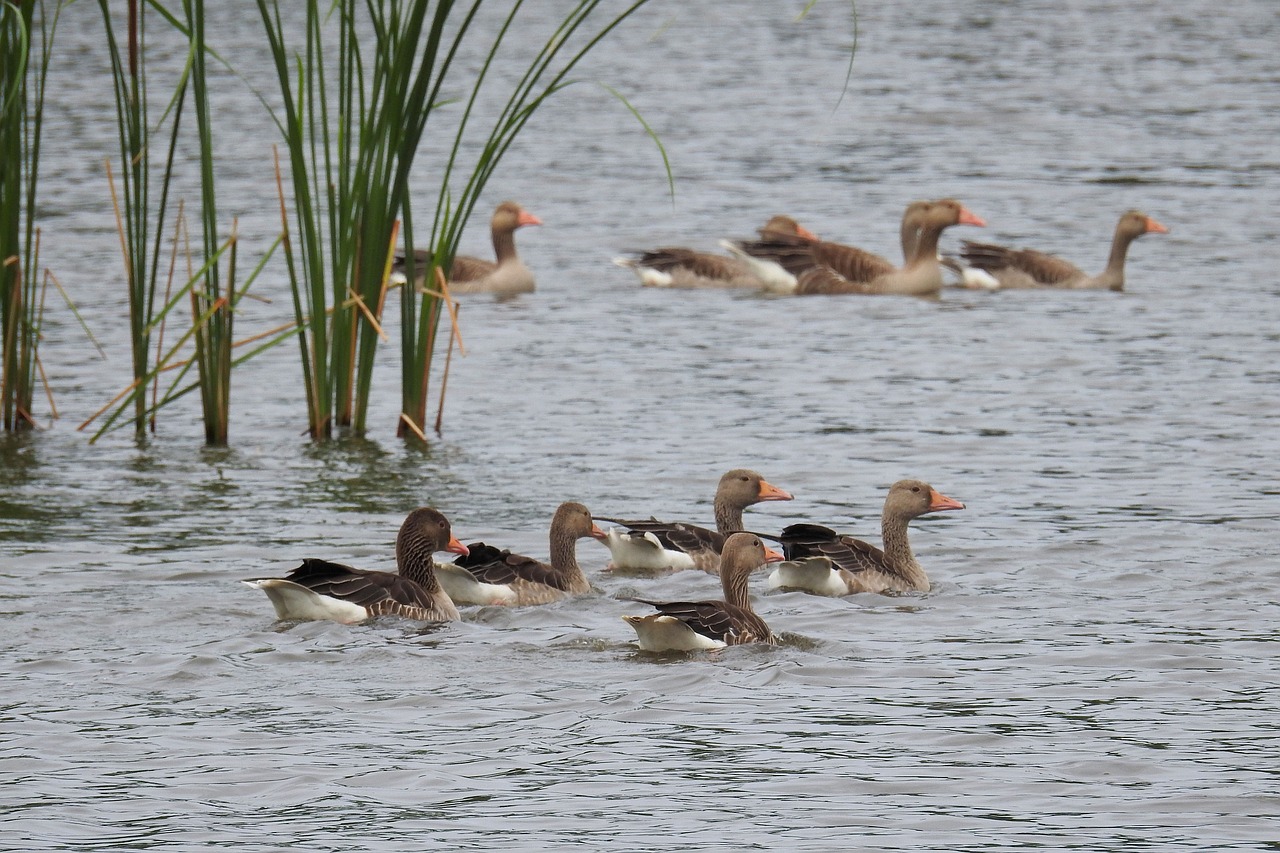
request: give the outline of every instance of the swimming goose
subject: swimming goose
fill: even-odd
[[[776,641],[768,625],[752,608],[748,588],[748,579],[755,570],[767,562],[777,562],[783,558],[781,554],[766,548],[755,534],[743,532],[731,535],[724,544],[721,577],[724,601],[657,602],[638,599],[630,599],[655,607],[659,613],[642,616],[629,615],[622,617],[637,633],[639,649],[652,652],[714,649],[753,642],[772,643]]]
[[[940,262],[944,268],[955,274],[957,280],[955,286],[973,290],[997,290],[1001,288],[999,280],[984,269],[969,265],[954,256],[945,255],[940,257]]]
[[[610,568],[654,571],[668,569],[699,569],[715,575],[719,570],[720,553],[727,535],[744,530],[742,513],[746,507],[762,501],[792,500],[791,494],[766,482],[759,473],[748,469],[734,469],[721,476],[714,500],[715,530],[691,524],[650,520],[626,520],[604,517],[595,518],[626,529],[610,528],[602,541],[610,548],[612,556]]]
[[[1091,276],[1076,266],[1055,256],[1029,249],[1018,250],[998,245],[965,241],[961,254],[967,264],[985,271],[996,279],[1002,289],[1025,288],[1102,289],[1121,291],[1124,285],[1124,266],[1129,246],[1136,238],[1148,233],[1168,233],[1168,228],[1138,210],[1129,210],[1120,217],[1116,227],[1106,268],[1098,276]]]
[[[934,295],[941,289],[942,279],[937,250],[941,232],[952,225],[963,224],[982,226],[986,223],[953,198],[930,202],[912,202],[904,212],[899,232],[906,251],[912,252],[902,268],[876,254],[855,247],[821,241],[798,245],[769,241],[741,244],[742,251],[773,260],[797,277],[796,294],[898,294],[924,296]]]
[[[913,519],[931,512],[964,509],[963,504],[938,492],[926,483],[916,480],[901,480],[892,485],[885,500],[882,518],[883,551],[869,543],[816,524],[789,525],[779,536],[787,559],[770,574],[766,585],[773,589],[795,589],[827,596],[841,596],[861,592],[881,593],[930,590],[929,579],[913,553],[908,540],[908,524]]]
[[[591,591],[591,586],[578,564],[576,556],[576,540],[586,537],[604,539],[605,533],[593,523],[589,510],[581,503],[567,502],[559,506],[552,520],[549,534],[550,564],[480,542],[467,545],[469,554],[460,557],[452,564],[436,565],[436,574],[441,585],[455,603],[490,605],[539,605]]]
[[[451,621],[460,618],[455,605],[440,587],[433,571],[432,554],[441,550],[464,555],[468,549],[452,535],[448,520],[434,508],[422,507],[411,512],[402,525],[396,540],[397,573],[362,570],[320,559],[305,559],[302,565],[283,578],[251,579],[242,582],[266,593],[281,620],[330,620],[346,623],[356,623],[375,616],[394,615],[425,621]]]
[[[681,247],[664,247],[639,253],[634,257],[614,258],[614,264],[633,270],[643,285],[653,287],[680,288],[732,288],[745,287],[777,291],[795,288],[795,278],[777,265],[769,262],[728,257]],[[781,240],[813,240],[817,237],[790,217],[778,215],[771,218],[759,231],[760,237]]]
[[[450,294],[493,293],[505,296],[535,291],[535,277],[520,258],[516,248],[514,234],[518,228],[529,225],[542,225],[542,221],[513,201],[503,201],[496,209],[491,220],[491,235],[497,261],[491,261],[469,256],[455,256],[447,278]],[[421,283],[429,265],[431,254],[429,250],[417,249],[414,253],[415,280]],[[392,281],[405,281],[405,257],[397,254],[392,267]]]

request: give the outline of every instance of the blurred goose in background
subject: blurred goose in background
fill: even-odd
[[[455,605],[441,588],[433,571],[433,554],[440,550],[466,555],[468,549],[452,535],[449,521],[436,509],[425,507],[412,511],[403,523],[396,540],[396,558],[398,573],[362,570],[320,559],[304,559],[303,564],[283,578],[251,579],[242,582],[266,593],[281,620],[330,620],[346,623],[358,622],[375,616],[394,615],[425,621],[451,621],[460,618]]]
[[[719,571],[721,550],[728,535],[744,530],[743,511],[747,507],[763,501],[792,500],[791,494],[765,481],[758,472],[747,469],[734,469],[724,474],[719,481],[714,500],[715,530],[687,523],[665,522],[652,518],[645,520],[625,520],[600,516],[595,519],[620,526],[625,529],[610,528],[602,541],[610,548],[612,556],[610,568],[652,571],[698,569],[714,574]]]
[[[930,202],[914,202],[905,209],[900,228],[904,250],[913,252],[901,268],[877,254],[855,247],[821,241],[798,245],[767,241],[740,244],[739,248],[747,254],[772,260],[797,277],[796,294],[896,294],[925,296],[936,295],[942,287],[941,269],[938,258],[938,242],[943,229],[958,224],[985,225],[984,221],[953,198]]]
[[[539,605],[590,592],[592,587],[577,563],[576,540],[587,537],[603,539],[606,534],[593,523],[589,510],[581,503],[565,502],[559,506],[552,520],[549,533],[550,563],[543,562],[480,542],[467,545],[468,552],[450,564],[437,565],[436,574],[441,585],[455,603],[489,605]]]
[[[622,617],[637,633],[639,649],[652,652],[702,650],[751,643],[776,643],[768,624],[752,609],[748,587],[749,576],[760,566],[783,559],[782,555],[764,546],[759,537],[752,533],[742,532],[731,535],[724,544],[721,577],[724,601],[657,602],[640,599],[630,599],[655,607],[659,613],[641,616],[630,615]]]
[[[771,589],[795,589],[826,596],[841,596],[861,592],[885,592],[929,591],[929,579],[913,553],[908,540],[908,524],[913,519],[931,512],[964,509],[963,504],[938,492],[928,484],[918,480],[901,480],[892,485],[885,500],[882,517],[883,551],[869,543],[816,524],[798,524],[785,527],[779,537],[787,559],[770,574],[767,583]]]
[[[1096,289],[1123,290],[1125,262],[1130,243],[1146,233],[1169,233],[1167,228],[1149,216],[1137,210],[1129,210],[1120,217],[1116,227],[1106,268],[1098,275],[1092,277],[1076,266],[1055,256],[1029,249],[1013,249],[998,245],[965,241],[961,255],[967,265],[984,271],[995,279],[1002,289],[1027,288]]]
[[[508,295],[535,291],[535,277],[520,258],[515,245],[514,232],[523,226],[544,224],[539,218],[525,210],[514,201],[503,201],[496,209],[491,220],[491,233],[496,262],[469,256],[455,256],[447,281],[451,295],[478,293],[490,293]],[[414,251],[414,271],[416,283],[421,284],[431,259],[431,251],[420,249]],[[406,280],[405,256],[398,254],[393,263],[391,281],[402,283]]]
[[[985,270],[968,265],[958,258],[950,255],[940,256],[940,264],[956,276],[956,286],[966,289],[981,290],[1000,290],[1000,282],[993,276]]]
[[[614,264],[633,270],[643,285],[653,287],[680,288],[749,288],[779,291],[794,289],[796,279],[776,264],[755,259],[745,260],[679,247],[666,247],[638,253],[633,257],[614,258]],[[778,215],[771,218],[759,231],[762,238],[795,241],[813,240],[817,237],[790,217]]]

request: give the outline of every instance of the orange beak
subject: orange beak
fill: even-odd
[[[455,536],[451,535],[450,539],[444,550],[448,552],[465,556],[470,554],[468,547],[459,541]]]
[[[818,241],[820,238],[813,232],[803,226],[797,225],[796,230],[797,236],[810,241]]]
[[[593,523],[592,528],[589,535],[593,538],[598,540],[603,541],[607,538],[607,534],[603,530]]]
[[[766,564],[769,563],[781,562],[785,560],[785,558],[783,554],[766,546],[764,549],[765,559]]]
[[[758,496],[758,500],[762,501],[783,500],[793,500],[793,495],[788,492],[761,480]]]
[[[1146,233],[1168,233],[1168,228],[1162,225],[1162,224],[1150,217],[1146,217]]]
[[[538,217],[522,209],[517,219],[517,226],[538,225],[542,225],[543,223]]]
[[[986,227],[986,222],[981,218],[966,208],[962,206],[961,207],[958,223],[982,227]]]
[[[966,508],[964,504],[940,493],[935,490],[931,490],[930,495],[930,500],[929,511],[957,510]]]

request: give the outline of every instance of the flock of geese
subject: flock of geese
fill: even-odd
[[[460,605],[535,606],[591,593],[593,588],[577,560],[577,541],[589,537],[608,547],[612,557],[607,570],[655,572],[698,570],[720,577],[724,599],[695,601],[628,600],[651,606],[655,612],[622,617],[635,631],[641,651],[691,651],[751,643],[775,643],[775,635],[751,605],[748,580],[760,567],[771,566],[767,587],[837,597],[860,592],[887,593],[929,590],[931,582],[909,546],[908,523],[930,512],[964,509],[964,505],[916,479],[893,483],[885,499],[881,526],[883,548],[815,523],[792,524],[775,536],[744,530],[743,511],[760,502],[792,500],[794,495],[769,483],[756,471],[735,468],[721,477],[714,498],[715,528],[654,519],[632,520],[593,516],[581,503],[565,502],[556,509],[549,531],[549,562],[479,542],[463,545],[442,513],[428,506],[413,510],[403,522],[396,541],[397,572],[370,571],[320,559],[307,559],[285,577],[244,580],[266,593],[280,619],[357,622],[385,614],[433,622],[458,621]],[[458,555],[452,563],[435,562],[438,551]],[[762,539],[777,541],[783,552],[767,547]],[[614,525],[605,531],[596,522]]]
[[[653,613],[625,617],[645,651],[688,651],[776,640],[768,625],[752,608],[748,580],[758,568],[772,566],[767,587],[831,596],[929,590],[929,579],[910,548],[907,529],[910,520],[931,512],[962,509],[964,505],[918,480],[900,480],[889,489],[881,519],[882,548],[818,524],[792,524],[775,536],[745,531],[742,511],[756,503],[793,498],[748,469],[734,469],[721,478],[714,501],[715,528],[680,522],[595,517],[580,502],[561,503],[550,524],[548,562],[480,542],[464,545],[453,535],[449,521],[434,507],[416,508],[405,520],[396,539],[397,572],[366,571],[321,559],[308,559],[285,577],[244,581],[267,594],[280,619],[355,622],[386,614],[427,621],[457,621],[460,605],[532,606],[593,592],[577,560],[577,541],[589,537],[610,548],[610,568],[655,572],[699,570],[720,576],[724,599],[700,601],[631,600],[653,607]],[[1048,253],[964,240],[958,257],[939,254],[941,232],[956,225],[985,226],[986,222],[954,198],[909,203],[900,224],[903,265],[856,247],[823,240],[788,216],[774,216],[759,231],[759,240],[721,241],[727,256],[680,247],[659,248],[616,259],[646,286],[676,288],[749,288],[779,294],[898,294],[933,297],[944,287],[944,269],[953,273],[958,286],[989,289],[1046,288],[1123,290],[1125,257],[1132,241],[1146,233],[1168,233],[1162,224],[1135,209],[1120,215],[1105,269],[1096,276]],[[499,204],[490,222],[495,260],[455,257],[447,279],[450,294],[489,293],[507,295],[534,291],[536,280],[515,249],[515,231],[542,221],[511,200]],[[394,260],[393,277],[421,279],[432,258],[423,251]],[[458,555],[452,563],[436,563],[438,551]],[[781,553],[765,545],[762,538],[777,542]],[[606,531],[596,521],[614,525]]]
[[[631,269],[645,286],[673,288],[746,288],[780,294],[894,294],[935,297],[946,284],[945,270],[949,270],[958,286],[985,289],[1123,289],[1125,259],[1132,240],[1147,233],[1168,233],[1166,227],[1137,209],[1123,213],[1116,226],[1107,263],[1102,272],[1092,276],[1068,261],[1040,251],[965,240],[957,257],[938,254],[941,232],[954,225],[985,226],[986,222],[955,199],[911,202],[905,209],[899,230],[904,263],[900,266],[879,255],[857,247],[823,240],[788,216],[774,216],[759,231],[757,240],[720,241],[727,256],[683,247],[662,247],[615,259],[616,264]],[[535,277],[517,253],[514,234],[521,227],[543,223],[512,200],[499,204],[490,223],[496,260],[457,256],[447,277],[450,294],[489,293],[504,295],[533,292]],[[429,254],[420,250],[414,253],[412,268],[419,281],[430,261]],[[405,282],[410,267],[404,256],[398,256],[392,268],[394,280]]]

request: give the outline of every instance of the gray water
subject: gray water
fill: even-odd
[[[547,223],[518,235],[540,290],[509,302],[470,298],[460,314],[467,356],[453,358],[441,439],[421,453],[396,440],[397,347],[384,348],[366,439],[308,444],[296,349],[280,347],[235,374],[230,450],[205,449],[194,401],[161,414],[158,434],[140,445],[124,430],[91,445],[76,427],[128,382],[126,307],[101,158],[115,155],[104,69],[98,9],[77,3],[62,24],[44,156],[44,256],[85,312],[109,356],[100,360],[66,310],[54,307],[42,353],[62,417],[41,433],[2,438],[0,847],[7,850],[246,849],[263,850],[709,850],[1274,849],[1280,844],[1276,674],[1279,289],[1275,200],[1280,197],[1280,10],[1273,3],[945,2],[858,5],[859,40],[848,92],[840,98],[852,39],[847,4],[824,2],[801,24],[791,20],[803,4],[653,2],[527,128],[480,207],[515,197]],[[722,471],[746,464],[797,496],[749,511],[756,530],[809,519],[874,539],[887,485],[920,476],[968,508],[914,523],[912,543],[935,583],[928,595],[832,599],[758,591],[757,606],[784,642],[687,657],[641,655],[620,616],[638,609],[620,596],[716,597],[715,581],[696,572],[646,579],[603,574],[608,552],[589,540],[578,551],[601,594],[536,609],[480,608],[439,629],[391,619],[358,626],[277,623],[266,598],[237,579],[285,573],[307,555],[389,570],[399,520],[418,504],[442,508],[459,536],[545,556],[547,522],[560,500],[583,500],[595,513],[710,520],[712,490]],[[1138,206],[1171,228],[1133,245],[1126,293],[945,293],[942,298],[797,298],[644,290],[609,258],[627,249],[749,235],[771,214],[786,211],[823,236],[894,255],[900,209],[912,198],[958,196],[990,225],[946,234],[1036,246],[1100,270],[1117,214]],[[248,89],[226,84],[219,107],[223,205],[241,218],[242,252],[264,251],[278,226],[269,155],[274,132]],[[255,12],[215,22],[226,53],[271,91]],[[284,271],[273,265],[236,324],[246,334],[290,319]],[[673,202],[653,144],[596,80],[623,90],[663,139],[678,180]],[[483,215],[464,238],[464,251],[487,252]]]

